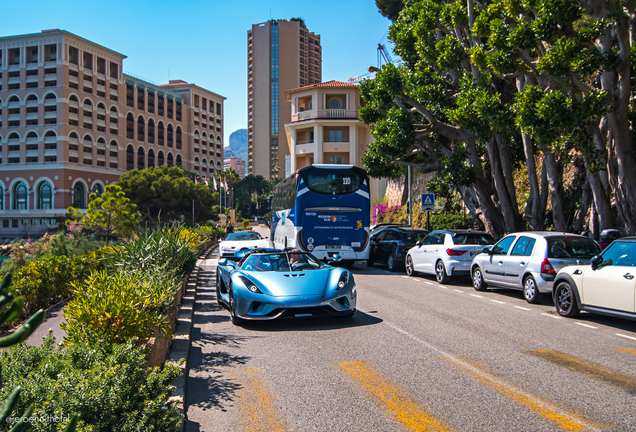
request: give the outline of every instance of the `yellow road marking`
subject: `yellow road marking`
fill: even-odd
[[[623,352],[628,353],[634,355],[636,355],[636,349],[618,349],[614,351],[621,352]]]
[[[243,395],[241,402],[242,408],[245,412],[244,420],[246,432],[283,432],[291,429],[279,415],[279,409],[275,406],[272,394],[262,377],[263,369],[244,369],[239,371],[239,379],[244,384]]]
[[[343,370],[369,393],[383,404],[388,412],[394,416],[400,423],[410,430],[419,431],[429,431],[433,432],[450,431],[451,429],[432,415],[421,408],[405,394],[405,392],[399,385],[392,383],[388,380],[368,362],[358,361],[338,363]]]
[[[478,365],[472,364],[465,360],[452,356],[443,356],[442,358],[465,372],[469,375],[491,388],[495,389],[509,398],[555,424],[559,428],[566,431],[582,431],[588,428],[598,428],[599,426],[590,421],[576,415],[568,412],[549,402],[542,399],[530,393],[517,388],[503,379],[496,376]]]
[[[526,353],[537,356],[567,368],[606,382],[629,392],[636,392],[636,378],[611,369],[598,364],[575,357],[559,351],[541,350],[536,350],[532,351],[526,351]]]

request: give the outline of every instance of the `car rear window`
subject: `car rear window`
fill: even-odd
[[[555,258],[566,259],[570,258],[583,259],[590,259],[594,256],[600,253],[600,249],[597,243],[592,239],[586,237],[562,236],[547,237],[548,251],[548,258]]]
[[[415,242],[416,242],[426,237],[427,233],[426,231],[403,231],[400,233],[402,240],[406,241]]]
[[[476,234],[455,234],[453,237],[453,241],[455,245],[490,245],[495,244],[495,240],[491,235],[487,234]]]
[[[225,240],[228,241],[232,241],[253,240],[259,240],[263,238],[257,233],[255,232],[240,232],[238,233],[230,233],[226,236]]]

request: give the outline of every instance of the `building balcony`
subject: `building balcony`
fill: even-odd
[[[79,152],[76,150],[69,150],[68,152],[68,156],[78,158]]]
[[[104,93],[105,93],[105,87],[106,86],[102,85],[97,84],[96,89],[97,87],[97,91]]]
[[[20,77],[9,77],[8,79],[8,83],[9,85],[20,84]]]
[[[57,79],[57,74],[53,73],[49,74],[45,74],[44,80],[47,81],[53,81]]]
[[[9,114],[8,119],[8,121],[20,121],[20,114]]]
[[[34,157],[38,157],[38,150],[27,150],[26,152],[26,156],[27,158]]]
[[[69,83],[78,84],[79,81],[77,77],[70,75],[68,77]]]
[[[20,108],[20,102],[18,101],[12,101],[8,103],[7,106],[8,109],[16,109]]]
[[[114,97],[118,96],[117,95],[117,90],[113,89],[110,89],[110,95]]]
[[[102,127],[104,127],[105,129],[106,124],[104,120],[97,120],[97,126]]]
[[[38,81],[38,76],[36,75],[31,75],[26,77],[26,82],[29,83],[37,83]],[[54,77],[53,79],[55,79]]]
[[[57,150],[55,149],[45,149],[44,152],[44,157],[57,156]]]
[[[20,156],[20,151],[18,150],[14,150],[16,151],[9,151],[8,154],[8,158],[19,158]]]
[[[38,114],[37,112],[35,113],[26,113],[26,120],[38,120]]]
[[[57,105],[57,100],[55,99],[45,99],[44,102],[44,106],[48,107]],[[77,102],[72,102],[74,103],[77,108],[78,104]],[[71,102],[68,103],[71,104]]]
[[[28,100],[25,102],[25,106],[28,108],[33,108],[38,106],[38,101],[36,100]]]
[[[44,118],[47,119],[53,119],[57,118],[57,112],[55,111],[44,112]]]
[[[302,111],[292,115],[292,122],[296,122],[308,120],[313,119],[358,119],[358,114],[357,110],[331,109],[326,110],[316,110]]]
[[[10,72],[19,71],[21,66],[19,63],[17,64],[13,64],[8,66],[8,71]]]
[[[105,161],[105,155],[97,155],[96,157],[97,161]]]
[[[44,63],[44,67],[47,68],[52,68],[57,66],[57,61],[55,60],[51,60],[53,61],[47,61]]]
[[[28,137],[27,139],[26,137],[25,144],[28,145],[37,145],[38,143],[38,138],[36,137]]]
[[[323,152],[350,152],[350,143],[348,142],[323,142]]]
[[[57,142],[57,137],[55,136],[48,136],[44,137],[44,143],[47,144],[56,144]]]
[[[69,120],[73,120],[78,121],[78,114],[76,113],[69,113]],[[76,139],[74,140],[76,141],[78,140]],[[71,139],[69,140],[73,140],[74,139]]]
[[[313,142],[311,143],[296,145],[296,149],[295,153],[298,155],[303,154],[313,154],[314,152],[314,144]]]
[[[18,138],[10,138],[7,140],[7,144],[10,146],[19,145],[20,143],[20,139]]]

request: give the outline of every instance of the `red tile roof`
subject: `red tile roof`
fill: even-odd
[[[335,80],[331,80],[333,81],[324,82],[310,85],[302,87],[286,90],[285,93],[289,93],[297,91],[320,87],[357,87],[357,84],[348,82],[344,82]]]

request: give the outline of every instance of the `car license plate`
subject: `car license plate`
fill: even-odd
[[[313,315],[310,313],[307,313],[303,314],[295,314],[295,317],[310,317]]]
[[[341,249],[341,246],[339,245],[326,245],[326,249]]]

